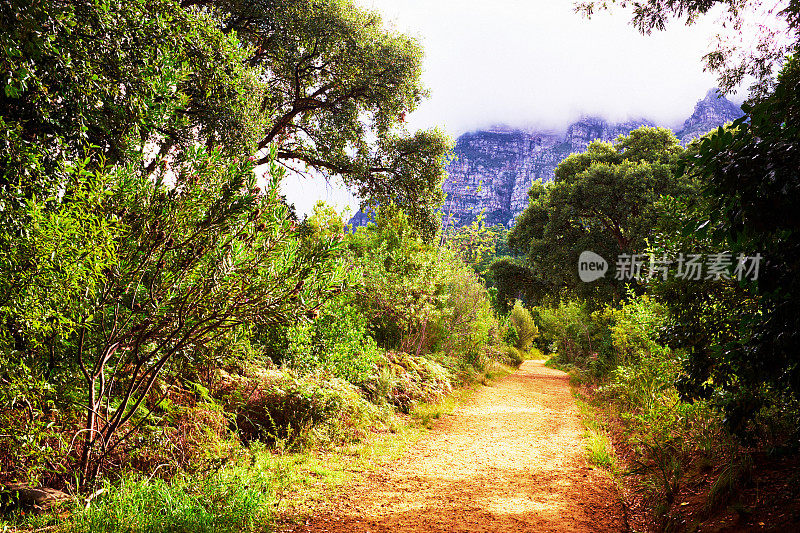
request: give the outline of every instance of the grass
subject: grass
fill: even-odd
[[[254,533],[271,531],[274,524],[280,522],[298,522],[356,474],[368,471],[379,465],[397,458],[423,434],[421,428],[411,420],[397,419],[387,432],[374,434],[363,441],[328,450],[310,449],[288,453],[280,453],[257,443],[242,449],[240,455],[216,472],[202,476],[177,476],[169,482],[138,476],[127,476],[105,486],[106,492],[85,509],[76,504],[59,510],[62,514],[18,516],[7,522],[0,519],[0,533],[40,532],[64,533]]]
[[[584,398],[579,392],[573,389],[573,395],[586,431],[584,435],[586,442],[585,446],[587,453],[587,457],[590,463],[606,470],[614,476],[618,474],[618,464],[617,457],[606,427],[590,404]]]
[[[419,424],[428,429],[432,428],[434,422],[439,419],[444,415],[452,413],[457,402],[451,396],[447,396],[443,401],[432,403],[422,402],[417,404],[411,411],[411,416],[419,422]]]
[[[742,486],[751,478],[753,466],[752,456],[748,454],[742,454],[738,459],[726,465],[711,486],[707,498],[706,507],[710,510],[717,510],[722,508],[728,504],[740,491]]]
[[[50,533],[268,533],[276,523],[300,523],[338,489],[357,476],[397,459],[425,433],[435,419],[450,413],[475,389],[466,387],[455,391],[439,402],[418,404],[411,417],[396,417],[385,430],[371,434],[367,439],[327,450],[317,449],[281,453],[255,443],[217,472],[204,476],[178,476],[169,481],[128,476],[106,486],[106,491],[86,510],[74,504],[70,514],[60,515],[17,517],[13,524],[0,521],[0,532],[9,533],[43,531]]]
[[[420,402],[415,405],[410,414],[421,426],[427,429],[431,429],[435,421],[446,415],[451,415],[454,411],[456,407],[474,392],[474,387],[465,387],[456,390],[439,401],[433,402]],[[493,379],[488,377],[484,379]]]
[[[457,389],[438,402],[418,403],[409,416],[395,415],[382,429],[375,428],[364,440],[326,448],[314,447],[298,450],[280,446],[268,447],[255,442],[248,448],[240,447],[238,456],[214,472],[203,475],[180,475],[167,482],[157,478],[129,475],[107,484],[104,492],[86,509],[77,502],[59,510],[61,514],[17,516],[6,522],[0,517],[0,532],[6,533],[255,533],[271,531],[276,524],[300,523],[336,491],[358,476],[397,459],[443,416],[453,413],[457,406],[471,395],[479,383]],[[483,376],[482,383],[507,375],[511,370],[498,366]]]
[[[255,468],[249,469],[231,468],[201,480],[183,479],[167,483],[161,480],[125,479],[110,490],[109,495],[87,510],[76,514],[73,525],[67,530],[78,533],[108,533],[122,531],[139,531],[151,533],[193,532],[202,533],[232,533],[238,531],[267,531],[266,527],[278,502],[280,490],[287,481],[280,478],[287,472],[283,469],[268,471]]]
[[[596,466],[613,471],[616,469],[616,457],[614,454],[613,447],[607,435],[593,431],[588,431],[585,436],[587,440],[586,449],[587,449],[589,461]]]
[[[493,381],[499,380],[515,371],[516,369],[503,364],[495,363],[489,366],[484,373],[483,377],[480,381],[481,384],[488,385]]]

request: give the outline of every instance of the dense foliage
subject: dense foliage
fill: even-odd
[[[800,358],[796,355],[800,342],[798,260],[800,249],[800,222],[796,210],[800,194],[800,66],[796,59],[790,59],[779,76],[776,88],[771,95],[745,108],[747,116],[727,128],[722,128],[702,140],[695,155],[687,163],[687,169],[702,181],[707,202],[706,219],[698,221],[709,226],[709,238],[718,248],[735,256],[760,254],[763,258],[757,279],[744,279],[737,282],[738,300],[728,299],[725,311],[731,316],[735,334],[722,343],[715,344],[712,350],[693,351],[684,390],[690,395],[707,396],[715,391],[722,395],[732,426],[743,431],[749,421],[763,405],[780,405],[797,409],[800,390]]]
[[[428,239],[432,238],[439,224],[434,210],[444,198],[440,187],[450,141],[437,129],[410,133],[404,127],[405,115],[413,111],[427,92],[421,87],[422,51],[417,40],[385,29],[378,14],[357,8],[351,0],[253,0],[244,2],[225,0],[185,0],[183,6],[197,5],[216,10],[226,33],[235,32],[241,41],[251,46],[247,62],[263,76],[265,88],[261,94],[254,94],[252,101],[270,113],[259,132],[258,148],[262,149],[271,144],[278,145],[277,158],[290,168],[303,170],[310,168],[327,175],[338,174],[364,198],[382,203],[395,202],[406,207],[412,219]],[[269,155],[262,152],[260,162],[266,162]]]
[[[526,256],[532,276],[549,286],[552,293],[560,291],[599,301],[619,300],[624,292],[624,283],[636,283],[613,266],[622,254],[629,256],[645,253],[660,215],[657,202],[662,195],[673,196],[686,195],[692,185],[674,172],[678,157],[683,150],[672,132],[662,128],[643,127],[617,139],[614,144],[592,141],[584,153],[570,155],[557,166],[554,183],[546,185],[536,184],[529,193],[529,203],[508,236],[510,246]],[[611,274],[593,283],[583,283],[578,279],[576,266],[581,253],[588,250],[598,254],[610,263]]]
[[[798,102],[800,90],[798,62],[791,54],[797,50],[798,4],[790,1],[779,14],[789,33],[761,24],[752,50],[723,46],[706,55],[706,65],[719,74],[722,89],[729,90],[751,75],[755,81],[743,117],[682,148],[644,130],[631,133],[655,141],[642,143],[643,152],[622,149],[623,138],[613,146],[595,143],[582,155],[572,155],[560,164],[554,186],[533,186],[529,206],[509,235],[509,245],[527,255],[524,264],[498,263],[496,269],[542,280],[547,294],[532,311],[540,330],[539,346],[555,353],[552,363],[571,369],[605,422],[588,424],[590,458],[606,468],[618,468],[607,434],[611,434],[631,483],[645,503],[657,521],[646,526],[660,531],[693,528],[677,502],[696,492],[704,476],[712,475],[699,520],[736,499],[754,473],[754,462],[769,463],[779,457],[796,456],[800,440],[797,428],[799,375],[797,286],[798,226]],[[725,6],[733,31],[741,33],[754,2],[652,2],[631,3],[633,23],[643,32],[663,29],[672,15],[692,21],[718,4]],[[611,272],[596,282],[580,283],[575,267],[580,250],[592,250],[609,260]],[[643,259],[640,275],[623,280],[613,274],[613,261],[620,253]],[[588,1],[577,8],[589,14],[610,4]],[[700,261],[704,270],[691,274],[691,263]]]
[[[420,83],[422,51],[415,40],[384,28],[378,16],[345,0],[210,2],[80,0],[76,2],[14,0],[0,5],[0,59],[4,73],[0,112],[0,480],[43,484],[81,494],[124,478],[111,499],[78,519],[77,527],[95,530],[103,520],[113,530],[112,507],[158,506],[161,497],[175,500],[176,508],[163,524],[215,524],[259,528],[271,513],[271,485],[240,464],[262,457],[261,442],[280,450],[311,444],[336,445],[362,438],[371,427],[388,425],[392,409],[409,412],[420,402],[439,399],[461,380],[478,379],[493,361],[510,361],[499,348],[502,332],[483,281],[457,247],[438,237],[436,209],[449,141],[438,131],[408,133],[403,119],[426,94]],[[339,214],[322,204],[302,223],[278,191],[286,172],[316,172],[339,176],[366,199],[383,205],[374,224],[348,234]],[[176,481],[173,486],[136,480],[136,472]],[[238,478],[252,479],[252,491],[227,486]]]
[[[439,130],[407,132],[405,118],[423,99],[421,47],[415,40],[385,28],[379,17],[347,0],[9,0],[0,5],[0,460],[0,480],[46,485],[93,497],[108,489],[109,496],[74,515],[75,530],[251,530],[264,526],[291,476],[281,453],[311,445],[336,447],[391,427],[392,412],[412,413],[420,403],[440,399],[459,383],[480,379],[493,364],[519,365],[529,353],[554,353],[553,362],[571,368],[622,425],[624,446],[645,491],[659,507],[664,529],[690,468],[760,449],[798,451],[800,402],[800,264],[800,64],[794,57],[758,57],[738,71],[725,70],[728,82],[755,73],[761,86],[742,118],[683,148],[668,130],[643,127],[610,143],[595,142],[560,163],[553,184],[532,186],[528,206],[514,228],[486,227],[481,215],[469,227],[441,232],[437,213],[449,142]],[[286,172],[336,174],[377,209],[374,223],[351,232],[336,211],[322,203],[302,222],[278,192]],[[634,21],[642,30],[661,29],[670,13],[695,17],[720,2],[648,2],[634,4]],[[663,272],[624,277],[613,264],[621,257],[666,258]],[[587,249],[609,260],[610,272],[594,282],[581,282],[575,265]],[[724,265],[711,274],[680,278],[684,254],[711,254]],[[742,273],[739,255],[761,258],[760,269]],[[797,1],[781,14],[797,30]],[[780,75],[773,79],[771,67],[785,60]],[[605,466],[613,463],[609,455],[594,450]],[[0,506],[15,508],[3,492]],[[738,479],[729,469],[727,489]]]

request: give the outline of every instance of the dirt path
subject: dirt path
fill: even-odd
[[[371,474],[329,504],[328,510],[317,514],[302,530],[310,532],[393,532],[612,532],[624,531],[621,508],[612,483],[601,471],[591,468],[585,458],[583,428],[564,373],[546,367],[539,361],[528,361],[515,373],[477,391],[473,398],[458,408],[396,462]]]

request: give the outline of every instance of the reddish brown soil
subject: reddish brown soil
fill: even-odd
[[[753,468],[748,479],[738,487],[737,491],[728,502],[709,515],[707,503],[712,481],[719,476],[725,465],[721,465],[715,471],[697,475],[689,479],[676,499],[677,504],[671,524],[676,531],[688,531],[700,533],[728,533],[771,532],[792,533],[800,530],[800,460],[796,457],[771,459],[760,454],[755,454]]]
[[[481,387],[473,397],[440,422],[399,460],[373,472],[346,488],[308,521],[299,531],[344,533],[367,532],[447,532],[611,532],[626,531],[623,509],[612,481],[601,471],[587,464],[583,428],[568,385],[568,376],[562,372],[544,367],[541,361],[527,361],[517,372],[490,385]]]

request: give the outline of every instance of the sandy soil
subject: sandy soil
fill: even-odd
[[[440,422],[399,460],[368,475],[346,490],[298,530],[309,532],[426,532],[611,532],[626,531],[622,507],[613,484],[605,474],[587,464],[582,425],[570,391],[566,374],[543,366],[542,361],[527,361],[517,372],[488,386],[481,387],[473,397]]]

